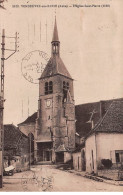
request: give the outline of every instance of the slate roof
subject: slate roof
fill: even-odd
[[[36,112],[30,116],[23,122],[18,124],[18,126],[21,125],[23,125],[31,123],[35,123],[37,118],[37,112]]]
[[[59,56],[55,55],[54,57],[51,57],[46,66],[42,74],[40,79],[47,77],[49,77],[57,75],[62,75],[68,78],[72,79],[72,78],[65,66],[62,60]]]
[[[56,75],[62,75],[68,78],[72,79],[72,78],[65,66],[62,60],[59,55],[53,55],[48,62],[40,78],[38,79],[44,79],[42,78],[50,77]],[[54,27],[53,38],[51,43],[55,42],[59,42],[57,43],[60,44],[59,37],[58,38],[58,33],[56,21],[56,17],[55,19],[55,23]]]
[[[8,125],[4,125],[4,149],[12,149],[17,147],[19,142],[22,136],[23,137],[28,137],[20,131],[18,127],[17,127],[12,124],[6,124]]]
[[[52,42],[57,42],[55,41],[59,42],[58,32],[57,27],[56,16],[55,18],[55,22],[53,35]]]
[[[114,132],[119,133],[123,133],[123,100],[117,100],[113,101],[109,107],[109,108],[104,116],[100,122],[93,130],[93,132],[107,132],[109,133]]]
[[[75,106],[75,110],[76,124],[76,128],[77,134],[78,132],[81,137],[85,137],[91,130],[91,123],[89,123],[91,116],[94,123],[94,126],[96,126],[100,120],[101,116],[102,118],[111,104],[113,100],[106,100],[104,101],[89,103],[78,105]],[[93,117],[92,114],[93,110],[94,112]]]

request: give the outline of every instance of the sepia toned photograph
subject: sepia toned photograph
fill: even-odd
[[[0,54],[1,58],[0,69],[0,193],[3,192],[123,192],[123,75],[123,62],[122,58],[123,54],[123,32],[122,21],[123,15],[122,8],[123,4],[122,0],[33,0],[0,0],[0,43],[1,47]]]

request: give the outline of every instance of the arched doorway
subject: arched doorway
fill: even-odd
[[[28,139],[29,143],[29,165],[34,164],[34,135],[31,133],[28,134],[29,141]]]

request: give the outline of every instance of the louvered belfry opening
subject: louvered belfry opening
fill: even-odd
[[[45,85],[45,95],[52,94],[53,92],[53,82],[51,80],[50,82],[46,82]]]

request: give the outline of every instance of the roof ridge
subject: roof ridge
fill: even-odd
[[[4,124],[4,126],[6,126],[10,125],[16,127],[18,127],[12,123],[9,124]]]
[[[102,101],[106,102],[110,101],[114,102],[112,101],[119,101],[123,100],[123,98],[115,98],[117,99],[113,99],[101,100],[92,102],[88,102],[80,104],[74,105],[77,106],[78,106],[90,104],[93,104],[96,103],[94,104],[99,103]]]

